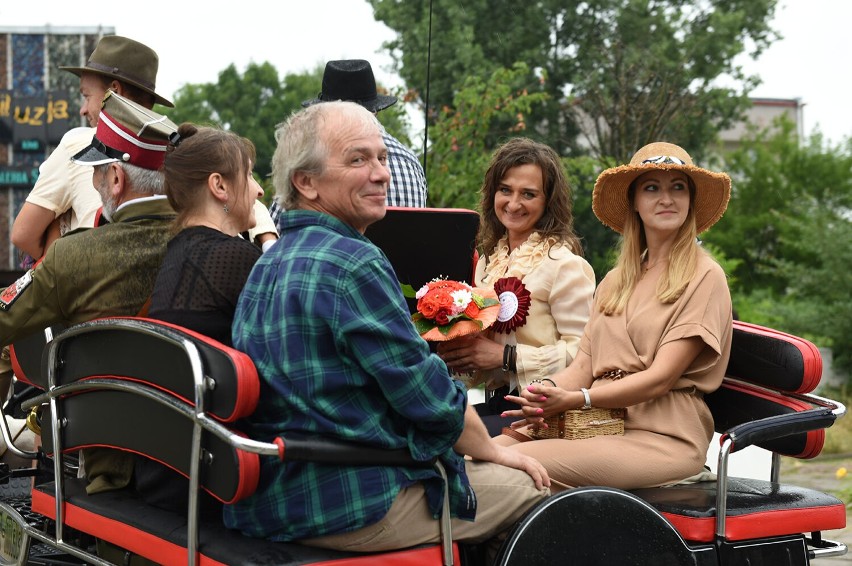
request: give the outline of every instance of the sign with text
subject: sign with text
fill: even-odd
[[[58,92],[49,92],[42,96],[20,96],[9,90],[0,90],[0,137],[11,137],[0,141],[17,143],[26,140],[36,140],[46,143],[56,144],[68,130],[77,125],[77,114],[73,111],[68,96]]]
[[[0,187],[14,187],[31,188],[37,179],[39,172],[37,167],[32,167],[0,166]]]

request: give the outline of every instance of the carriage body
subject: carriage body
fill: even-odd
[[[233,423],[253,410],[259,393],[258,378],[250,358],[197,333],[162,322],[132,317],[97,320],[65,329],[39,344],[16,347],[16,372],[43,392],[27,404],[44,407],[40,471],[30,492],[28,472],[17,470],[5,474],[20,485],[22,475],[27,492],[20,497],[0,496],[0,564],[110,564],[94,552],[94,540],[162,564],[269,564],[382,565],[482,564],[482,549],[454,543],[448,521],[436,521],[444,544],[364,555],[251,539],[218,524],[198,521],[198,489],[203,489],[225,503],[249,496],[257,485],[260,458],[347,464],[440,465],[436,462],[415,462],[406,454],[318,438],[287,436],[266,444],[248,439],[233,430]],[[822,539],[820,532],[845,527],[845,504],[830,495],[781,483],[777,468],[781,455],[809,459],[820,454],[825,429],[846,412],[842,404],[812,394],[822,373],[818,350],[806,340],[759,326],[735,322],[731,360],[722,388],[706,397],[722,440],[714,481],[628,492],[594,485],[557,494],[530,511],[506,539],[497,562],[502,565],[557,564],[806,565],[816,558],[845,554],[846,545]],[[150,506],[127,489],[88,496],[73,467],[73,454],[90,446],[108,446],[153,458],[190,479],[188,512],[175,514]],[[418,285],[428,273],[410,274],[403,263],[414,254],[392,249],[389,242],[398,243],[424,223],[444,222],[460,231],[451,235],[461,259],[455,271],[434,273],[468,281],[472,273],[474,212],[393,210],[389,215],[398,228],[372,232],[404,283]],[[730,457],[749,446],[758,446],[773,453],[773,470],[769,481],[730,477],[727,472]]]

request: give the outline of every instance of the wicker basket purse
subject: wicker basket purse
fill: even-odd
[[[543,421],[547,424],[547,428],[530,429],[529,434],[535,439],[546,439],[557,438],[569,440],[583,439],[603,435],[624,435],[624,421],[627,410],[623,408],[608,409],[591,407],[591,409],[582,409],[568,410],[547,418]]]

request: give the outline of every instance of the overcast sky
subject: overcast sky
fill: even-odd
[[[281,74],[308,70],[331,59],[361,58],[370,60],[379,81],[390,87],[402,82],[389,72],[390,58],[381,51],[381,43],[393,37],[393,32],[373,19],[371,6],[364,0],[284,0],[271,3],[263,0],[241,0],[233,3],[219,0],[184,0],[131,10],[119,4],[82,4],[59,0],[40,0],[28,11],[25,4],[4,0],[0,5],[0,26],[104,26],[152,46],[160,56],[158,91],[169,99],[185,83],[215,82],[219,72],[233,62],[241,72],[249,62],[270,62]],[[740,60],[748,72],[760,75],[764,83],[751,94],[755,97],[800,98],[804,105],[804,132],[809,135],[816,126],[834,143],[852,136],[852,73],[848,71],[852,57],[852,33],[848,30],[852,15],[852,0],[780,0],[774,24],[784,37],[763,54],[759,61]]]

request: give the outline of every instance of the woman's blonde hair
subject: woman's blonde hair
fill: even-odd
[[[641,265],[647,251],[647,243],[641,218],[634,209],[626,215],[619,254],[614,270],[615,282],[601,298],[599,302],[599,310],[606,315],[618,314],[623,312],[632,293],[643,274]],[[655,295],[663,303],[673,303],[681,296],[695,274],[699,254],[706,253],[698,244],[694,206],[695,186],[689,177],[690,206],[685,220],[678,232],[669,253],[668,266],[658,281]],[[635,195],[635,182],[629,189],[628,202],[633,203]]]

